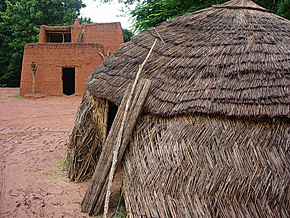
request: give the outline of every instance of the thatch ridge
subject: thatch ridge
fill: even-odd
[[[258,10],[266,12],[271,12],[271,10],[266,9],[258,5],[252,1],[248,0],[232,0],[234,1],[229,1],[222,4],[217,5],[213,5],[212,7],[221,8],[240,9],[245,9]]]
[[[166,43],[159,42],[143,72],[142,77],[152,80],[152,86],[151,93],[148,97],[144,109],[145,113],[167,116],[199,113],[228,115],[233,116],[290,117],[290,22],[266,10],[250,1],[242,0],[234,0],[224,4],[192,13],[164,22],[160,25],[136,36],[129,42],[120,46],[116,52],[105,60],[87,80],[86,85],[89,91],[96,96],[110,100],[119,105],[123,96],[125,89],[134,76],[149,50],[154,40],[159,38],[156,30]]]

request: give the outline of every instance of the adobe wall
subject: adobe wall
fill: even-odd
[[[47,41],[46,30],[58,30],[60,31],[66,29],[71,28],[71,43],[77,42],[80,33],[84,34],[82,36],[81,43],[100,43],[104,45],[105,56],[108,52],[112,53],[118,48],[120,44],[124,43],[121,25],[119,22],[109,23],[95,23],[87,24],[83,26],[80,23],[78,17],[72,26],[48,26],[42,25],[40,28],[39,39],[39,43],[46,43]]]
[[[45,25],[41,25],[39,35],[39,41],[40,43],[44,43],[47,42],[47,38],[46,34]]]
[[[109,50],[112,54],[119,46],[119,45],[123,43],[123,38],[121,24],[117,22],[115,23],[96,23],[88,24],[83,27],[84,31],[83,35],[82,42],[96,42],[104,44],[104,49],[106,55]]]
[[[71,42],[77,42],[78,39],[80,34],[83,30],[83,27],[82,27],[78,18],[77,17],[72,27],[71,32]],[[97,41],[89,41],[91,42],[98,43]]]
[[[85,79],[90,76],[97,66],[102,63],[102,59],[98,52],[104,52],[103,45],[95,43],[38,43],[36,44],[28,44],[25,46],[24,53],[21,77],[20,95],[24,96],[27,93],[32,93],[32,71],[30,68],[30,62],[37,62],[36,78],[35,91],[45,93],[49,95],[63,95],[62,80],[62,67],[75,67],[75,94],[82,94],[85,90]]]

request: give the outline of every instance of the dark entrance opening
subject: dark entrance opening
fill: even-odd
[[[75,68],[63,68],[62,70],[62,74],[63,90],[63,94],[67,95],[71,95],[75,93]]]
[[[113,103],[110,101],[108,101],[108,119],[107,132],[107,136],[109,132],[114,120],[118,110],[118,106]]]

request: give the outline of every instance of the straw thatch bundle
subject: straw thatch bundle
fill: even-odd
[[[166,42],[157,44],[150,59],[144,68],[141,77],[152,80],[151,89],[145,102],[142,115],[139,119],[123,161],[124,179],[123,188],[126,206],[129,217],[285,217],[289,217],[290,182],[290,157],[289,153],[290,141],[290,22],[278,16],[248,0],[234,0],[223,4],[173,19],[134,37],[131,42],[124,44],[100,66],[96,70],[86,82],[87,89],[95,99],[102,101],[111,101],[119,106],[126,88],[133,78],[154,40],[161,38]],[[87,153],[94,143],[87,143]],[[72,147],[76,147],[78,143],[71,139]],[[97,160],[99,153],[94,153]]]
[[[262,121],[255,121],[231,118],[227,119],[219,117],[203,116],[182,116],[171,118],[163,118],[147,115],[140,120],[124,161],[124,193],[128,217],[273,217],[289,217],[289,201],[290,193],[289,184],[290,178],[289,163],[289,125],[282,122],[271,123]]]
[[[84,95],[81,103],[78,110],[77,115],[72,133],[69,140],[69,152],[68,156],[69,164],[69,172],[68,172],[70,180],[79,182],[91,177],[97,164],[98,157],[102,149],[102,146],[105,140],[107,132],[107,125],[108,103],[106,100],[95,97],[87,91]]]

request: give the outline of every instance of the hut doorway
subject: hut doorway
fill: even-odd
[[[75,68],[62,68],[62,76],[63,90],[63,94],[67,95],[71,95],[75,93]]]
[[[108,113],[107,128],[107,135],[108,135],[114,120],[118,110],[118,106],[113,103],[114,102],[108,101]]]

